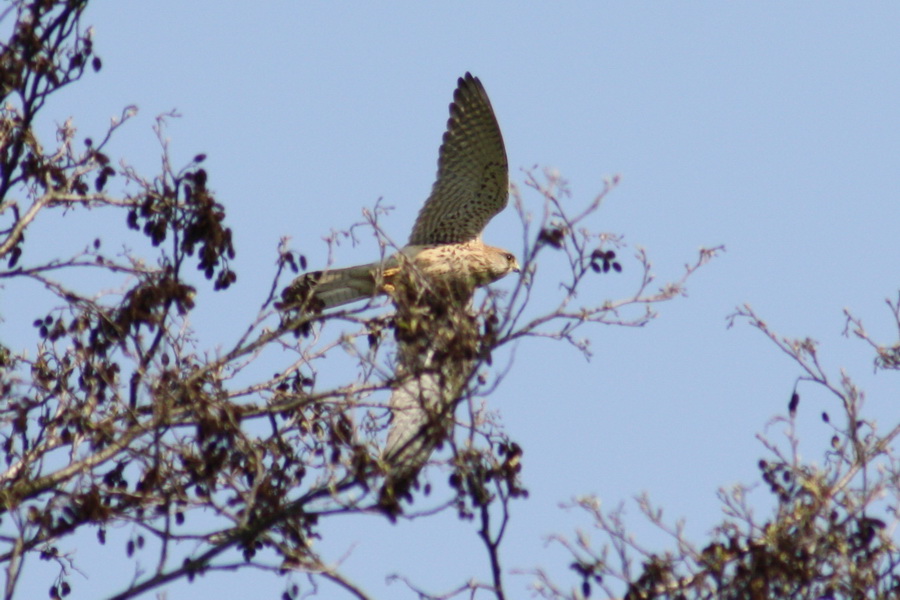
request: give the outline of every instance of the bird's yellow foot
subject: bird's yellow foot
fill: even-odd
[[[382,288],[386,293],[391,294],[395,291],[396,288],[392,281],[400,272],[400,268],[397,267],[385,269],[382,273],[382,278],[384,282],[382,285]]]

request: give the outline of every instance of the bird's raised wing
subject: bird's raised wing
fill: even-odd
[[[508,198],[508,164],[502,136],[488,97],[479,79],[467,73],[458,82],[450,108],[450,116],[439,154],[437,178],[430,195],[420,212],[413,228],[409,243],[413,245],[428,244],[462,243],[478,237],[492,217],[506,206]]]

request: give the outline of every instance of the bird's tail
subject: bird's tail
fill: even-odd
[[[373,297],[377,292],[376,279],[379,263],[375,263],[344,268],[307,273],[295,279],[282,293],[284,307],[297,306],[306,306],[318,310],[331,308],[359,300]]]

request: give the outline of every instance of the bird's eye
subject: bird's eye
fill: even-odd
[[[514,262],[515,258],[513,254],[509,253],[507,253],[506,252],[505,257],[508,262]]]

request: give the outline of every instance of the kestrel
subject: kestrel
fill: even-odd
[[[450,108],[450,116],[439,152],[437,177],[430,195],[419,213],[407,245],[396,254],[382,261],[346,268],[312,272],[298,277],[282,294],[284,307],[308,306],[313,309],[329,308],[393,291],[399,275],[411,264],[433,291],[443,295],[445,290],[468,297],[475,288],[495,281],[512,272],[520,272],[515,256],[506,250],[484,244],[480,236],[488,222],[506,206],[508,199],[508,164],[502,136],[488,97],[479,79],[467,73],[458,82]]]

